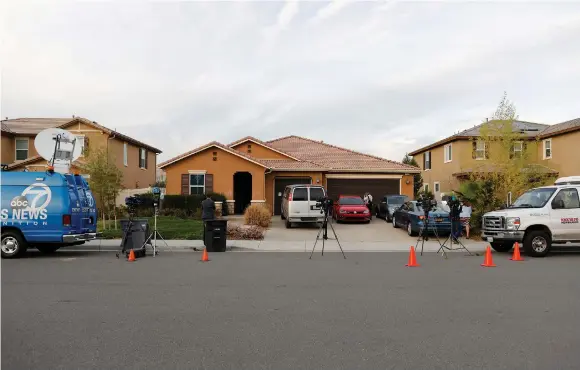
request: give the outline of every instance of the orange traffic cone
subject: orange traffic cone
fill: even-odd
[[[515,261],[524,261],[520,254],[520,247],[518,242],[516,242],[514,246],[514,249],[512,258],[510,258],[510,260]]]
[[[412,245],[410,248],[410,250],[409,259],[407,264],[404,266],[411,267],[418,267],[421,265],[417,263],[416,258],[415,250]]]
[[[204,248],[201,261],[204,262],[206,262],[210,261],[208,256],[207,249],[208,248]]]
[[[135,254],[133,249],[131,249],[129,254],[128,261],[130,262],[134,262],[136,259]]]
[[[488,246],[486,250],[486,252],[484,262],[481,266],[486,267],[496,267],[495,263],[494,265],[492,259],[492,255],[490,246]]]

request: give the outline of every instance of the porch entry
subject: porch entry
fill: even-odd
[[[243,214],[244,210],[251,204],[252,196],[252,177],[251,173],[247,172],[236,172],[233,177],[234,186],[233,187],[233,193],[235,202],[234,209],[235,214]]]

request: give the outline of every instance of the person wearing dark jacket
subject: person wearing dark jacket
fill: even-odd
[[[205,235],[206,221],[215,219],[215,204],[214,202],[209,195],[207,195],[205,201],[204,199],[201,203],[202,211],[203,231],[203,235],[204,245],[205,243]]]
[[[201,203],[202,209],[202,220],[204,221],[211,220],[215,218],[215,208],[216,210],[215,204],[211,197],[207,194],[205,201],[204,199]]]

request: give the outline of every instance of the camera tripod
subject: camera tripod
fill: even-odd
[[[445,250],[451,251],[455,251],[464,249],[471,256],[478,256],[478,253],[473,253],[460,241],[458,236],[454,235],[454,227],[455,223],[461,222],[455,217],[450,217],[451,223],[451,231],[447,239],[441,245],[437,253],[441,252],[446,259],[447,257]],[[461,247],[453,248],[452,246],[454,241],[458,243]],[[445,246],[448,241],[451,246]]]
[[[429,238],[429,221],[428,212],[426,212],[424,217],[425,221],[423,226],[420,230],[418,238],[416,243],[415,250],[417,250],[420,242],[421,244],[421,250],[420,254],[422,257],[424,248],[424,242],[428,240]],[[444,244],[442,244],[440,240],[438,235],[437,228],[433,226],[433,230],[434,236],[437,241],[441,247],[440,251]]]
[[[324,219],[321,225],[317,234],[315,242],[309,259],[311,259],[315,249],[317,242],[322,239],[322,255],[324,255],[325,240],[336,240],[345,260],[346,258],[338,237],[331,223],[328,222],[328,213],[326,210],[324,213]],[[335,238],[328,238],[328,226],[329,224]],[[323,233],[322,238],[319,237],[321,233]]]
[[[152,240],[153,240],[152,246],[153,248],[153,256],[157,256],[158,254],[156,243],[157,243],[157,237],[159,237],[164,242],[166,247],[170,248],[168,244],[161,234],[159,232],[157,228],[157,217],[159,212],[159,208],[157,203],[154,203],[154,225],[152,233],[151,233],[142,246],[142,248]]]

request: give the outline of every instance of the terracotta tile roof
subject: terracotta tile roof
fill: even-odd
[[[282,160],[274,159],[276,160],[268,159],[260,159],[260,162],[273,170],[281,170],[318,171],[324,171],[325,168],[314,163],[304,161],[286,160]]]
[[[260,160],[251,156],[246,153],[236,150],[230,147],[220,143],[216,141],[211,142],[206,144],[187,152],[172,158],[166,161],[159,164],[157,168],[162,168],[168,165],[183,159],[214,146],[236,155],[240,156],[264,167],[268,167],[261,162],[264,160]]]
[[[1,131],[4,132],[11,134],[12,134],[12,132],[9,127],[5,124],[3,123],[5,122],[1,122]]]
[[[409,155],[413,156],[428,150],[451,142],[455,140],[466,139],[471,139],[480,136],[480,129],[486,123],[482,123],[471,128],[467,129],[419,149],[410,152]],[[513,121],[513,126],[515,130],[520,132],[532,140],[549,125],[524,121]]]
[[[25,160],[14,162],[10,164],[7,168],[8,170],[12,170],[17,168],[24,167],[30,165],[37,163],[35,162],[43,161],[46,163],[47,161],[39,155],[36,155]],[[85,162],[81,161],[82,160],[78,160],[72,163],[76,166],[81,169]]]
[[[247,136],[243,138],[231,143],[226,146],[231,147],[233,147],[237,145],[246,141],[252,141],[272,150],[279,153],[284,155],[294,160],[299,160],[299,159],[279,149],[274,147],[269,144],[254,137],[250,136]]]
[[[421,171],[416,167],[407,165],[375,156],[358,152],[310,139],[292,135],[266,142],[271,146],[294,156],[301,160],[308,161],[316,164],[331,171],[370,172],[404,172],[415,173]]]
[[[31,135],[35,135],[45,129],[55,127],[60,128],[64,128],[78,121],[101,130],[109,134],[113,134],[118,138],[142,147],[157,153],[161,153],[160,150],[137,140],[133,138],[110,129],[95,122],[81,117],[77,117],[73,118],[22,118],[5,120],[1,121],[3,129],[4,131],[4,124],[13,134]]]
[[[544,138],[556,135],[573,131],[580,130],[580,117],[572,120],[549,126],[542,131],[540,135],[541,138]]]

